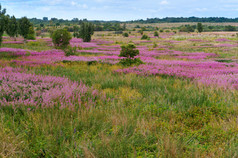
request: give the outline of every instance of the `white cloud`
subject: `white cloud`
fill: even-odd
[[[170,3],[166,0],[164,0],[159,3],[162,5],[168,5]]]

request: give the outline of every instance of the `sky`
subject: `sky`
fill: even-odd
[[[70,20],[74,18],[93,20],[119,20],[123,21],[130,20],[134,20],[159,17],[157,18],[170,17],[189,17],[193,16],[200,17],[223,17],[234,18],[238,17],[238,0],[0,0],[2,7],[7,9],[7,14],[14,15],[18,18],[25,16],[29,18],[34,18],[34,17],[42,19],[44,17],[49,17],[49,19],[53,17],[61,19],[68,19]]]

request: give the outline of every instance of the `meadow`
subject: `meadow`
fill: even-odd
[[[238,156],[238,39],[236,32],[182,33],[167,32],[159,33],[159,38],[153,36],[153,32],[144,31],[151,38],[147,40],[141,40],[141,35],[136,31],[131,31],[128,38],[109,32],[95,32],[91,42],[84,42],[80,39],[74,38],[70,41],[70,45],[77,48],[77,54],[67,57],[62,50],[55,49],[49,36],[44,38],[39,37],[35,40],[29,40],[26,44],[20,36],[15,40],[7,36],[3,37],[3,43],[0,50],[0,157],[138,157],[185,158],[204,157],[230,157],[234,158]],[[134,43],[140,54],[135,58],[140,58],[144,63],[138,66],[124,66],[118,63],[123,58],[119,56],[122,44]]]

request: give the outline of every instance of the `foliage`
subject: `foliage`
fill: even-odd
[[[225,26],[225,31],[236,31],[237,30],[235,26],[227,25],[229,26]]]
[[[6,19],[5,12],[6,14],[6,9],[2,9],[1,4],[0,5],[0,45],[1,47],[3,33],[4,33],[6,25]]]
[[[119,57],[133,58],[138,55],[139,55],[139,50],[137,50],[135,45],[130,43],[127,45],[123,45],[122,44],[120,53]]]
[[[144,34],[141,38],[141,40],[146,40],[144,39],[149,40],[150,40],[150,37],[149,36]]]
[[[121,59],[119,63],[120,64],[124,66],[126,66],[139,65],[143,64],[143,61],[139,58],[133,58],[135,59],[128,58],[124,58],[126,59]]]
[[[19,34],[25,38],[23,39],[27,39],[28,35],[30,32],[30,28],[33,27],[29,20],[25,17],[21,18],[18,22],[19,28]],[[32,30],[31,28],[31,32],[32,34]]]
[[[9,20],[9,21],[7,25],[6,30],[7,34],[11,37],[16,37],[18,32],[18,24],[16,20],[15,16],[12,16]]]
[[[155,31],[154,34],[155,37],[159,37],[159,35],[158,31]]]
[[[119,63],[125,66],[138,65],[142,64],[143,62],[138,58],[133,58],[138,55],[139,55],[139,50],[137,50],[135,45],[130,43],[127,45],[125,45],[121,46],[121,51],[119,57],[126,57],[125,59],[121,59]]]
[[[73,25],[73,37],[75,37],[79,38],[79,27],[75,25],[74,27]]]
[[[36,39],[35,36],[35,32],[33,27],[32,25],[29,29],[29,31],[27,37],[28,40],[35,40]]]
[[[182,26],[179,30],[181,32],[189,32],[187,33],[191,32],[194,32],[195,30],[196,25],[195,27],[195,25],[191,26],[192,25],[186,25]]]
[[[65,56],[70,56],[75,55],[77,51],[77,47],[76,46],[72,47],[71,46],[67,46],[64,50],[65,54]]]
[[[203,32],[203,27],[202,23],[197,23],[197,29],[199,33]]]
[[[52,41],[54,44],[56,48],[60,48],[62,49],[67,47],[70,43],[70,41],[72,38],[71,34],[66,30],[64,29],[59,29],[55,31],[54,32],[52,35]]]
[[[83,22],[80,26],[79,37],[83,39],[83,42],[89,42],[91,41],[91,37],[94,33],[94,25],[91,23],[87,22]]]
[[[124,34],[123,32],[123,37],[128,37],[129,35],[126,31]]]

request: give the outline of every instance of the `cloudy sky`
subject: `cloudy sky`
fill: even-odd
[[[192,16],[205,17],[228,17],[233,18],[238,17],[238,0],[0,0],[2,7],[7,9],[7,13],[10,15],[14,15],[17,17],[27,16],[29,18],[37,17],[38,18],[47,17],[51,18],[53,17],[67,19],[71,19],[76,17],[80,19],[86,18],[90,20],[131,20],[151,18],[158,17],[160,18],[165,17],[188,17]]]

